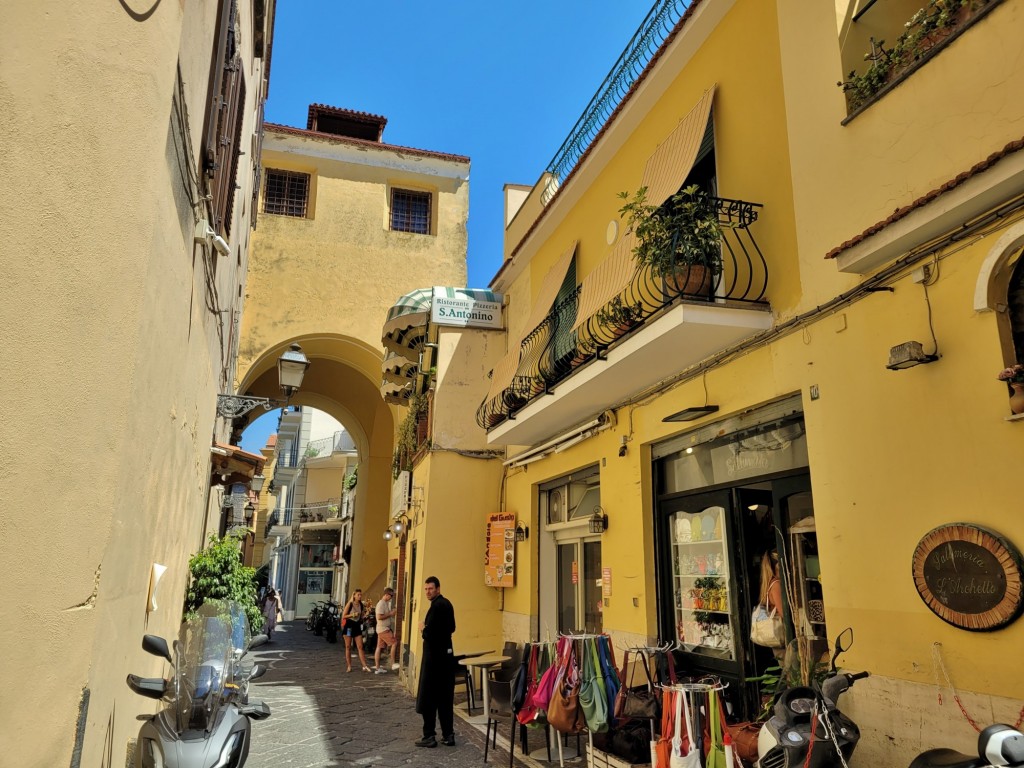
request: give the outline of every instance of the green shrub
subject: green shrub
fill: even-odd
[[[242,564],[240,544],[247,532],[229,533],[222,538],[211,534],[208,546],[192,556],[189,561],[190,579],[184,608],[186,619],[191,617],[202,604],[209,600],[233,600],[244,608],[253,632],[258,632],[264,623],[264,618],[257,604],[257,588],[256,569]]]

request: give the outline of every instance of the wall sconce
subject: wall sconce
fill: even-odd
[[[266,479],[264,475],[258,475],[254,475],[250,483],[250,489],[255,492],[258,493],[262,492],[263,486]]]
[[[261,407],[266,411],[285,406],[293,395],[300,387],[306,371],[310,364],[306,356],[302,353],[300,345],[293,343],[281,356],[277,362],[279,385],[285,394],[285,401],[268,398],[220,394],[217,398],[217,416],[233,419],[246,414],[257,407]]]
[[[600,534],[605,532],[608,527],[608,517],[602,507],[596,505],[594,512],[589,521],[589,529],[590,533]]]
[[[385,541],[390,541],[397,536],[402,541],[407,534],[411,521],[407,515],[402,512],[384,532],[383,537]]]
[[[520,542],[527,540],[529,537],[529,529],[527,526],[523,526],[521,523],[517,522],[515,533],[515,541]]]
[[[890,370],[901,370],[937,361],[940,357],[936,354],[925,354],[921,343],[914,341],[909,341],[895,346],[890,349],[889,361],[886,367]]]
[[[246,527],[251,527],[253,520],[255,512],[255,507],[250,500],[244,507],[244,518]]]

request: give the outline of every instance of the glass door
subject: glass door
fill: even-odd
[[[577,632],[582,630],[599,634],[603,627],[601,545],[599,539],[573,538],[556,542],[556,607],[558,632]]]

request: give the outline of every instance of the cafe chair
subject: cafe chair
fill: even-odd
[[[459,661],[468,657],[465,655],[455,655],[453,658],[453,672],[456,686],[463,684],[467,692],[467,711],[471,716],[476,705],[475,704],[475,698],[474,685],[471,668],[467,666],[462,666]]]
[[[499,727],[504,723],[509,723],[509,767],[513,767],[516,736],[516,726],[518,726],[521,753],[525,756],[529,756],[528,729],[516,719],[512,706],[512,694],[517,670],[510,673],[498,668],[489,670],[488,675],[489,708],[485,743],[484,762],[487,762],[489,748],[497,748],[496,739]],[[551,762],[550,740],[547,739],[549,728],[545,722],[544,728],[548,752],[548,761]]]

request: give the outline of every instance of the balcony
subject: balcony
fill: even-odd
[[[772,317],[766,297],[768,282],[768,265],[749,228],[758,219],[759,204],[714,198],[723,234],[721,244],[722,270],[710,279],[699,280],[698,267],[682,268],[672,277],[660,277],[645,266],[636,268],[624,290],[584,320],[577,317],[582,287],[554,306],[550,314],[522,341],[518,366],[509,386],[483,403],[476,413],[477,423],[488,431],[488,442],[493,445],[533,445],[579,423],[741,341],[771,327]]]
[[[301,505],[298,510],[298,521],[300,525],[319,525],[319,527],[339,527],[342,520],[342,502],[340,498],[331,498],[325,500]]]

